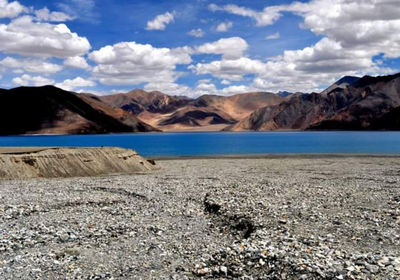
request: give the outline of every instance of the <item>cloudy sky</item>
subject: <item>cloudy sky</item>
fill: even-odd
[[[220,0],[143,0],[139,1],[121,0],[0,0],[0,87],[7,88],[19,86],[52,84],[67,90],[91,92],[99,94],[107,94],[141,88],[148,90],[159,90],[169,94],[195,96],[203,94],[216,94],[227,95],[249,91],[319,91],[344,75],[367,75],[390,74],[400,71],[400,9],[399,0],[321,0],[301,1],[279,0],[226,1]]]

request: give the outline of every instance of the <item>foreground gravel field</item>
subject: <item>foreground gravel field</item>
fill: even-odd
[[[162,170],[139,175],[62,179],[48,179],[17,181],[0,181],[0,279],[227,279],[400,279],[400,157],[326,157],[284,157],[257,159],[202,159],[157,161]]]

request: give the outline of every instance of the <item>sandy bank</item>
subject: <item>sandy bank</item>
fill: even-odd
[[[156,168],[154,165],[139,155],[133,150],[107,147],[105,148],[51,148],[30,147],[26,148],[0,148],[0,179],[16,179],[41,178],[77,177],[107,175],[112,174],[129,174],[148,171]]]

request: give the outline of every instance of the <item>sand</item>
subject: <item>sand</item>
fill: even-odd
[[[147,171],[157,169],[153,164],[140,156],[133,150],[107,147],[103,148],[44,148],[38,147],[16,148],[0,148],[0,179],[17,179],[40,178],[79,177],[80,176],[94,176],[116,174],[129,174]]]

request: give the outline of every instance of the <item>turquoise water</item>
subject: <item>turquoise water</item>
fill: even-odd
[[[54,136],[18,136],[0,137],[0,146],[76,146],[80,147],[91,146],[115,146],[135,149],[144,156],[158,157],[169,156],[192,156],[248,154],[277,154],[300,153],[357,153],[380,154],[400,154],[400,132],[232,132],[200,132],[186,133],[152,133],[130,134],[84,135]]]

